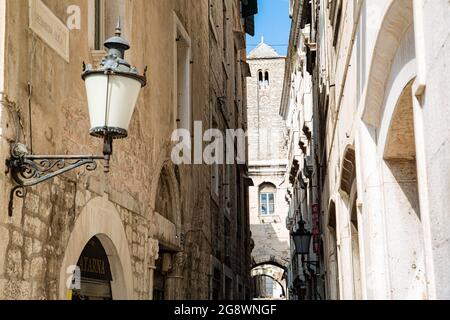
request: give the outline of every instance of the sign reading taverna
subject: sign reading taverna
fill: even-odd
[[[66,61],[69,62],[69,30],[65,24],[40,0],[29,0],[29,27],[34,32]]]

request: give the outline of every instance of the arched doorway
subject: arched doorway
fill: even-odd
[[[74,271],[85,248],[94,237],[97,238],[107,256],[112,278],[111,285],[111,291],[112,299],[117,300],[128,300],[134,298],[133,285],[133,275],[128,242],[121,218],[114,205],[109,201],[107,196],[95,198],[87,202],[77,219],[70,236],[60,270],[59,293],[59,299],[64,300],[71,298],[70,284],[68,282],[72,277]]]
[[[112,300],[112,294],[111,283],[113,279],[109,261],[107,254],[101,242],[97,237],[93,237],[85,246],[77,263],[79,279],[74,280],[79,281],[78,286],[72,293],[72,300]]]
[[[180,211],[178,182],[174,170],[170,163],[165,163],[162,167],[158,179],[158,183],[155,187],[153,220],[157,221],[158,225],[164,226],[153,235],[158,242],[159,251],[158,258],[155,262],[153,274],[153,300],[176,300],[181,299],[181,287],[183,284],[185,255],[182,251],[181,234],[181,223],[182,223]]]

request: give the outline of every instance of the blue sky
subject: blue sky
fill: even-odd
[[[264,36],[264,42],[274,47],[280,55],[286,55],[287,51],[287,45],[289,41],[289,37],[291,22],[289,15],[289,0],[258,0],[258,6],[259,12],[255,17],[255,36],[253,37],[247,35],[247,44],[248,52],[255,48],[261,41],[261,37]]]

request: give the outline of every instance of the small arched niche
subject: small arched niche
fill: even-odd
[[[420,208],[417,173],[415,135],[414,130],[412,81],[405,86],[398,99],[390,123],[384,151],[383,171],[384,189],[384,205],[386,212],[387,241],[389,257],[392,299],[422,299],[426,288],[424,255],[423,238],[423,229],[420,216]]]
[[[163,167],[160,174],[156,196],[155,207],[155,211],[165,218],[173,223],[176,223],[176,214],[175,209],[173,203],[174,197],[170,182],[170,177],[166,168],[167,167]]]

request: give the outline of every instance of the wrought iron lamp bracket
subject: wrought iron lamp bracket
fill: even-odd
[[[26,145],[19,143],[14,143],[11,148],[11,157],[6,160],[6,165],[10,174],[16,185],[11,191],[10,195],[9,210],[9,215],[11,218],[13,211],[13,202],[14,196],[24,199],[27,193],[27,188],[34,186],[54,178],[58,176],[78,168],[85,166],[87,171],[93,171],[97,169],[97,161],[102,160],[109,162],[110,154],[105,153],[103,156],[87,155],[30,155]],[[105,150],[112,152],[111,139],[105,139]],[[109,170],[109,165],[105,164],[105,171]]]

